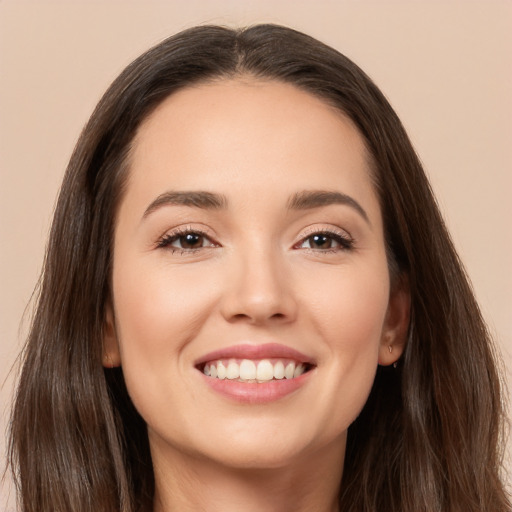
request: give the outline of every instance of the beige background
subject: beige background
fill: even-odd
[[[238,25],[266,22],[282,23],[302,30],[339,49],[359,64],[384,91],[402,119],[424,163],[487,320],[498,340],[508,370],[512,365],[512,228],[512,51],[512,2],[508,1],[326,1],[269,1],[189,0],[185,2],[53,1],[0,0],[0,331],[1,433],[5,430],[14,377],[8,373],[21,346],[24,329],[19,327],[22,315],[37,280],[56,194],[68,159],[77,136],[103,91],[126,64],[148,47],[180,29],[204,22]],[[0,510],[13,510],[12,497],[8,505],[7,487],[3,488]],[[3,438],[0,447],[4,461]]]

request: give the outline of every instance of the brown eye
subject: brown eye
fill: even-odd
[[[203,235],[196,233],[188,233],[179,237],[170,245],[177,246],[184,249],[193,249],[205,246],[204,245],[204,239]]]
[[[335,242],[331,237],[327,235],[322,233],[323,234],[316,234],[311,236],[306,240],[309,241],[309,247],[315,249],[328,249],[332,248]]]
[[[167,248],[172,250],[191,251],[207,247],[214,247],[216,244],[206,235],[200,232],[188,231],[184,232],[166,235],[158,242],[157,247],[160,248]]]
[[[352,249],[353,245],[353,240],[343,233],[319,232],[311,235],[306,238],[299,244],[298,248],[305,249],[311,249],[317,251],[335,251]]]

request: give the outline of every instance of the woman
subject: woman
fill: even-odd
[[[65,177],[53,223],[37,309],[28,343],[13,416],[11,452],[23,511],[191,510],[440,511],[511,510],[500,476],[503,407],[492,344],[417,157],[399,121],[382,94],[358,67],[334,50],[305,35],[282,27],[263,25],[237,31],[218,27],[195,27],[165,41],[135,60],[107,90],[79,139]]]

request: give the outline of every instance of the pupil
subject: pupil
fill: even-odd
[[[329,241],[329,237],[325,235],[319,234],[313,236],[313,242],[315,246],[323,247],[327,245]]]
[[[192,248],[196,246],[202,242],[202,236],[198,234],[188,234],[184,236],[183,236],[181,240],[181,244],[183,248]]]

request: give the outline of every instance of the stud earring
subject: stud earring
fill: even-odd
[[[393,347],[392,345],[388,345],[388,348],[390,355],[393,351]],[[398,363],[396,360],[393,364],[393,368],[397,369]]]
[[[114,364],[109,354],[108,353],[104,355],[104,366],[105,366],[110,369],[114,368]]]

